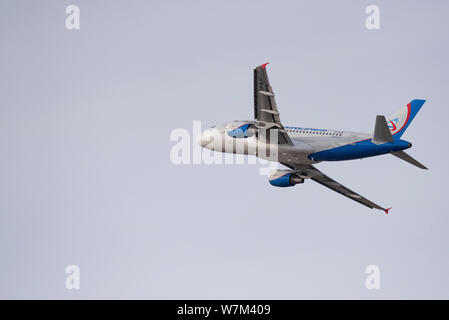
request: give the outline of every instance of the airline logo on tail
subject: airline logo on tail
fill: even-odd
[[[390,130],[390,131],[394,132],[397,128],[397,124],[399,120],[398,118],[393,118],[395,119],[389,120],[391,124],[392,125],[388,125],[388,126]]]
[[[404,107],[399,110],[390,120],[389,118],[389,126],[390,130],[393,135],[400,132],[402,130],[406,127],[409,122],[410,118],[411,104],[409,103]]]

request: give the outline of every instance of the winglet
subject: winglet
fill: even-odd
[[[267,68],[265,67],[270,63],[268,62],[266,63],[261,65],[260,67],[263,69]]]
[[[391,208],[384,209],[385,213],[388,214],[390,209],[393,207],[389,207]]]

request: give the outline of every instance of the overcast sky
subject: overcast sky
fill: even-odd
[[[0,1],[0,298],[169,298],[299,299],[304,298],[449,298],[449,237],[447,148],[449,27],[447,1],[299,1],[11,1]],[[428,100],[403,137],[414,144],[408,152],[431,170],[421,170],[390,155],[370,159],[318,164],[318,169],[382,206],[393,207],[388,215],[369,209],[311,181],[291,188],[274,188],[259,172],[260,165],[174,165],[170,160],[170,133],[178,127],[191,131],[193,120],[201,120],[204,127],[236,119],[253,119],[252,68],[270,60],[269,74],[284,125],[373,132],[376,114],[392,115],[415,97]],[[365,29],[365,7],[371,3],[380,7],[380,30]],[[365,288],[365,267],[374,264],[380,268],[380,291]],[[79,265],[81,290],[66,290],[66,265]],[[80,7],[80,30],[67,30],[65,8],[72,3]]]

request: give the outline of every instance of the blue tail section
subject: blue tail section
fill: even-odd
[[[395,140],[399,140],[425,102],[425,100],[416,99],[408,103],[406,107],[404,107],[398,111],[395,115],[390,118],[388,123],[392,135]]]

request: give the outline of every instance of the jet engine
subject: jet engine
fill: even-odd
[[[304,182],[304,179],[297,175],[294,171],[288,170],[278,170],[274,172],[269,176],[269,183],[274,186],[279,187],[289,187]]]
[[[227,131],[228,135],[234,138],[246,138],[254,136],[257,132],[257,129],[252,122],[233,122],[231,125],[232,129]]]

